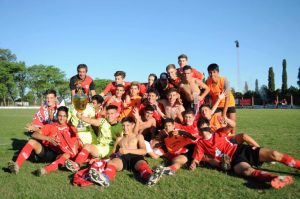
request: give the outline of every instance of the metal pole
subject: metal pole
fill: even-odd
[[[236,46],[237,56],[237,91],[240,92],[241,92],[240,87],[240,59],[239,46],[239,42],[237,39],[235,42]]]

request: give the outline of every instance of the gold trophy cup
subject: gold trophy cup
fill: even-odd
[[[82,113],[86,108],[86,106],[88,102],[88,97],[82,90],[80,82],[76,85],[80,85],[78,88],[77,86],[77,92],[72,98],[72,102],[76,111],[80,113]],[[85,128],[83,123],[80,119],[77,126],[77,130],[79,131],[84,129]]]

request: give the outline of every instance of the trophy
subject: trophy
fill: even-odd
[[[82,113],[86,108],[86,106],[88,102],[88,96],[84,93],[82,88],[81,85],[81,81],[77,81],[75,85],[76,85],[77,89],[76,88],[77,92],[72,98],[72,102],[76,111],[80,113]],[[84,125],[82,121],[80,119],[77,126],[78,131],[84,129]]]

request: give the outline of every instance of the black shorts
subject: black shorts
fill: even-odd
[[[54,151],[52,150],[48,147],[43,146],[42,150],[40,154],[34,154],[34,158],[36,162],[52,162],[56,160],[58,154]]]
[[[181,154],[187,157],[188,161],[190,161],[194,158],[192,158],[194,152],[195,144],[188,144],[190,145],[186,145],[184,148],[188,149],[188,152],[184,154]]]
[[[233,105],[233,107],[229,107],[228,106],[227,113],[236,113],[236,109]],[[215,112],[215,113],[222,112],[223,111],[223,107],[218,107]]]
[[[247,145],[243,144],[239,144],[233,156],[231,163],[232,168],[236,165],[242,162],[245,162],[251,165],[252,166],[258,167],[259,166],[263,163],[259,161],[259,153],[260,149],[259,147],[254,149],[252,149],[252,146]]]
[[[119,158],[122,160],[123,166],[123,170],[134,170],[135,165],[138,161],[142,160],[147,161],[143,158],[145,157],[141,155],[131,154],[126,154],[124,155],[123,155]]]

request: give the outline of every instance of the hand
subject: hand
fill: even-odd
[[[55,146],[59,145],[60,143],[61,142],[57,141],[56,137],[57,139],[57,136],[50,136],[52,137],[48,136],[47,139],[47,141],[51,143]]]
[[[29,123],[27,124],[26,125],[25,129],[30,132],[34,132],[38,130],[38,128],[33,125]]]
[[[225,92],[221,92],[223,93],[219,93],[218,98],[220,101],[224,99],[226,96]]]
[[[119,151],[119,153],[123,155],[123,154],[127,154],[127,150],[124,148],[120,148]]]

